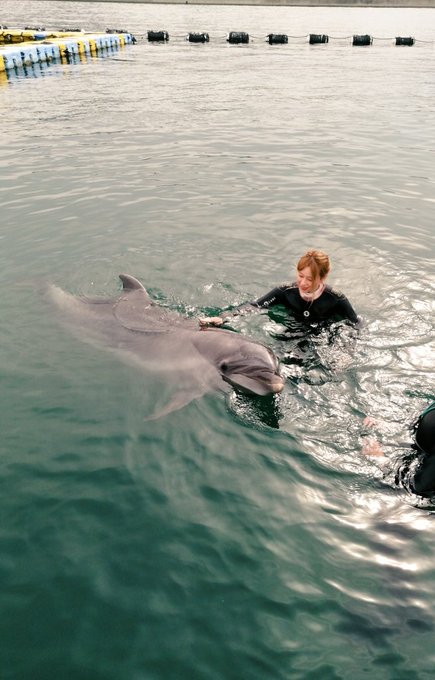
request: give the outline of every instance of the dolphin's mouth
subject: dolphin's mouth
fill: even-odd
[[[245,393],[258,396],[264,396],[270,394],[279,394],[284,388],[284,379],[278,374],[265,378],[261,377],[249,377],[245,375],[236,373],[230,375],[222,376],[224,380],[237,389]]]

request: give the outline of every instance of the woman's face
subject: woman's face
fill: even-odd
[[[299,290],[303,293],[311,293],[317,290],[321,282],[320,277],[314,277],[309,266],[297,271],[297,283]]]

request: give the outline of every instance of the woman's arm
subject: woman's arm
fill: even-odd
[[[350,302],[344,294],[338,292],[338,299],[337,310],[340,315],[345,319],[349,319],[353,323],[360,323],[361,319],[356,313]]]
[[[266,308],[278,304],[283,304],[285,300],[283,292],[284,288],[283,286],[278,286],[273,289],[263,296],[257,299],[256,301],[244,304],[231,310],[223,312],[219,316],[213,317],[206,317],[200,318],[199,322],[201,326],[206,326],[210,325],[217,326],[221,326],[232,317],[239,316],[239,315],[256,311],[260,308]]]
[[[200,326],[215,326],[219,327],[230,320],[230,318],[238,316],[242,314],[252,312],[259,308],[255,303],[244,303],[244,304],[231,310],[223,311],[219,316],[211,317],[203,317],[199,319]]]
[[[264,308],[265,307],[269,307],[280,304],[285,304],[286,302],[284,291],[287,286],[277,286],[263,296],[257,299],[253,304],[258,307]]]
[[[367,456],[385,457],[385,453],[380,444],[375,438],[371,437],[365,440],[362,448],[362,453]],[[370,417],[366,417],[363,422],[363,425],[368,428],[376,427],[377,421]]]

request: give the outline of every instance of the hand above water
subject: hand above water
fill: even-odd
[[[224,324],[224,319],[220,317],[216,316],[217,317],[203,317],[199,319],[199,325],[204,327],[207,326],[213,326],[218,327]]]

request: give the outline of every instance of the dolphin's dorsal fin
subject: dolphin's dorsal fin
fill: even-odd
[[[134,277],[130,275],[126,274],[119,274],[119,277],[122,282],[123,286],[123,290],[142,290],[146,292],[146,290],[140,281]]]
[[[128,330],[146,333],[165,333],[169,331],[168,323],[166,321],[166,315],[161,311],[156,315],[146,313],[150,308],[157,309],[145,288],[139,280],[132,276],[127,274],[120,274],[119,277],[123,284],[123,292],[113,305],[113,313],[118,322]]]

